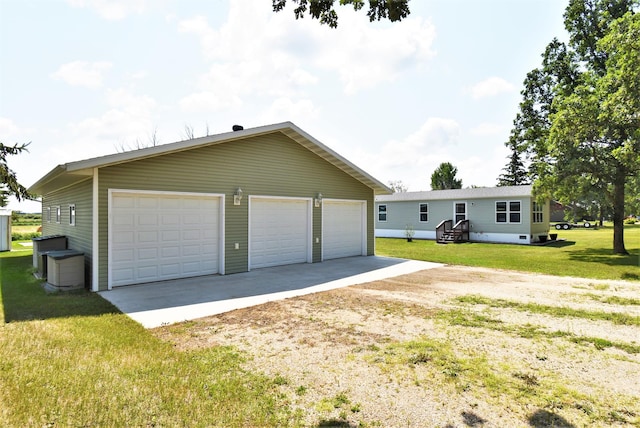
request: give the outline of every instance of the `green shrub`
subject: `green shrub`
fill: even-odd
[[[24,241],[31,240],[34,238],[40,237],[42,235],[41,232],[31,232],[29,233],[12,233],[12,241]]]

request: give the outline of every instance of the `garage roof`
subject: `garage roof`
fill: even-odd
[[[156,146],[58,165],[28,189],[31,194],[38,195],[76,183],[92,176],[94,168],[100,168],[142,159],[228,142],[266,134],[282,133],[372,189],[376,195],[390,194],[391,190],[379,181],[308,134],[291,122],[284,122],[277,124],[269,125],[192,139],[163,145]]]

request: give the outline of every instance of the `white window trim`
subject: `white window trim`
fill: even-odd
[[[381,223],[387,222],[388,210],[387,212],[388,205],[386,204],[380,204],[378,205],[377,214],[377,221]],[[381,213],[380,208],[384,206],[385,208],[384,212],[385,216],[385,220],[380,220],[380,215]]]
[[[429,210],[428,203],[424,202],[425,203],[419,203],[418,217],[419,223],[428,223],[429,221]],[[427,218],[427,220],[421,220],[422,214],[426,214]],[[426,206],[426,211],[421,211],[421,208],[423,205]]]
[[[76,205],[74,204],[69,204],[68,209],[69,221],[69,225],[71,226],[75,226],[76,224]]]
[[[533,208],[532,211],[532,223],[537,224],[544,223],[544,204],[540,204],[534,201],[532,203]],[[539,221],[535,220],[538,214],[540,219]]]
[[[456,218],[460,214],[456,212],[456,206],[459,204],[463,204],[465,209],[464,214],[464,220],[468,220],[468,206],[466,201],[455,201],[453,204],[453,212],[454,226],[457,222]]]
[[[46,207],[45,210],[45,219],[46,223],[51,223],[51,207]]]
[[[495,215],[494,218],[495,224],[503,225],[506,224],[522,224],[522,219],[523,213],[522,209],[523,205],[521,200],[496,200],[494,206],[495,210],[494,211]],[[511,222],[511,214],[517,212],[520,216],[520,221],[516,222]],[[497,213],[504,213],[506,216],[506,221],[500,223],[497,219]],[[519,203],[520,209],[519,211],[511,211],[511,203],[515,202]],[[497,203],[506,203],[506,210],[498,212],[497,207]]]
[[[61,222],[61,207],[59,206],[55,206],[53,207],[55,210],[55,222],[56,224],[60,224]]]

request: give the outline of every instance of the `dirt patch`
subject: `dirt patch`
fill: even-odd
[[[306,426],[379,426],[383,427],[466,426],[500,427],[511,426],[640,426],[640,283],[575,279],[474,268],[448,266],[376,282],[275,302],[155,330],[156,334],[182,350],[231,344],[248,354],[247,368],[272,376],[280,397],[293,408],[292,424]],[[626,314],[609,318],[606,314]]]

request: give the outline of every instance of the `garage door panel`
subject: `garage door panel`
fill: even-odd
[[[365,203],[358,201],[329,201],[325,200],[323,203],[323,259],[330,259],[363,255],[365,239]]]
[[[141,197],[136,198],[137,205],[135,205],[139,208],[146,209],[157,209],[158,207],[158,197],[143,196]]]
[[[157,265],[153,265],[149,266],[139,265],[141,266],[136,266],[135,270],[137,271],[137,275],[140,280],[144,280],[150,278],[154,279],[158,276],[158,272]]]
[[[156,248],[143,248],[138,250],[138,260],[156,260],[158,257],[158,249]]]
[[[119,282],[126,281],[133,277],[134,276],[132,267],[127,267],[129,268],[120,268],[112,270],[112,274],[114,282]]]
[[[137,235],[137,242],[140,243],[157,243],[158,241],[158,232],[154,231],[140,231]]]
[[[218,273],[220,248],[219,221],[220,197],[189,195],[166,195],[150,196],[142,194],[114,194],[112,198],[111,249],[111,285],[115,286]]]
[[[131,244],[135,241],[134,236],[134,232],[132,231],[129,231],[125,232],[113,232],[112,239],[113,243],[118,244]]]
[[[311,224],[309,212],[310,208],[308,200],[286,199],[266,199],[254,198],[251,203],[250,224],[250,268],[256,268],[306,262],[309,261],[309,251],[310,241],[309,235]]]

